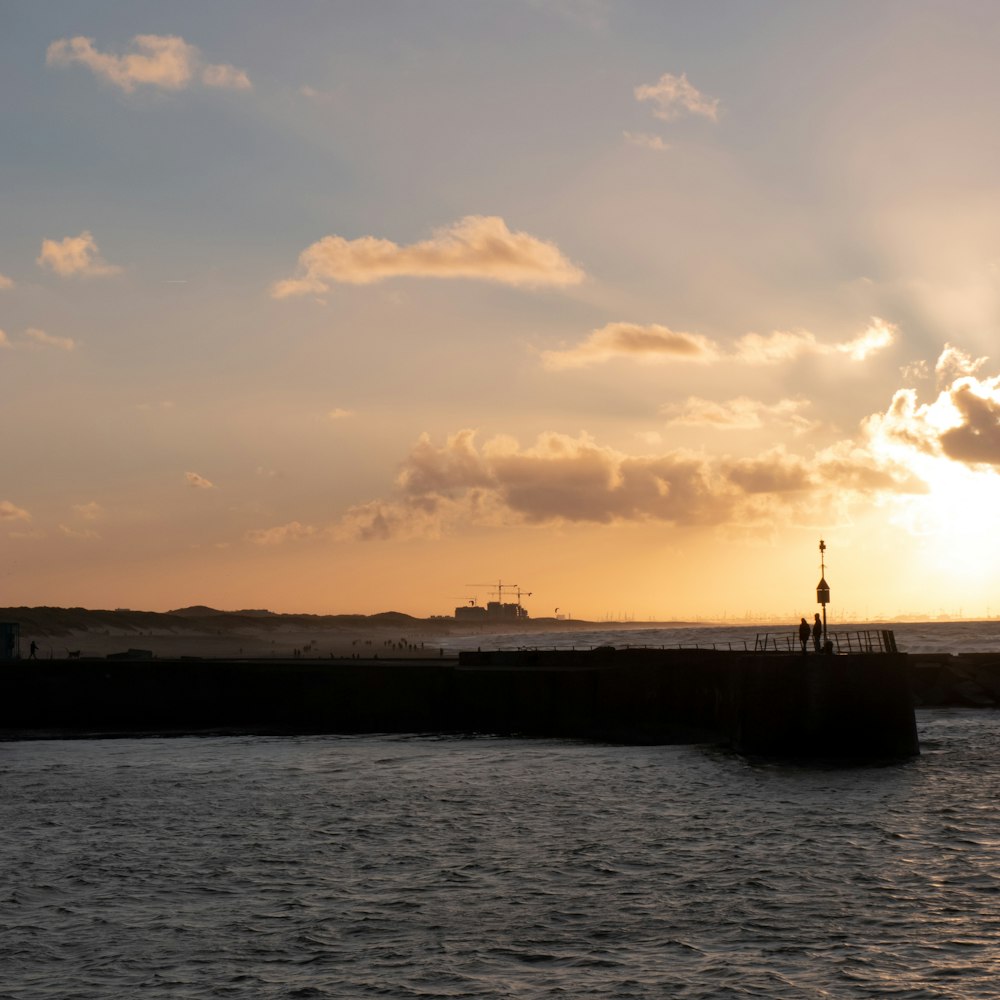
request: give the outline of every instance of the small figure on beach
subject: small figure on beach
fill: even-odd
[[[807,652],[807,646],[810,634],[810,627],[805,618],[804,617],[800,619],[799,631],[799,638],[801,646],[801,651],[804,656]]]
[[[29,659],[37,659],[37,653],[38,647],[36,642],[33,639],[30,644],[29,651]]]
[[[820,616],[817,612],[814,616],[814,623],[812,627],[812,634],[815,652],[818,653],[821,651],[821,647],[823,632],[823,628]]]

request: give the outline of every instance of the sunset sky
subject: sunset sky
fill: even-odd
[[[490,581],[519,585],[532,616],[668,618],[813,614],[823,537],[834,617],[1000,613],[1000,4],[981,2],[608,2],[589,0],[266,2],[55,2],[0,5],[0,604],[168,609],[193,604],[281,611],[449,613],[465,599],[491,600]]]

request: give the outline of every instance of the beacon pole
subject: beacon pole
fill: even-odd
[[[821,579],[817,587],[817,602],[822,605],[824,651],[827,647],[827,614],[826,607],[830,600],[830,589],[825,579],[825,559],[824,555],[826,547],[825,542],[821,539],[819,543],[819,549],[821,557]]]

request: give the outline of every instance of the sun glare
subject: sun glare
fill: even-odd
[[[895,498],[892,522],[916,537],[927,570],[935,573],[939,582],[960,580],[965,584],[985,583],[995,578],[995,569],[1000,552],[1000,534],[996,529],[997,512],[1000,508],[1000,476],[991,471],[977,471],[945,458],[922,455],[911,458],[912,469],[929,487],[928,493]]]

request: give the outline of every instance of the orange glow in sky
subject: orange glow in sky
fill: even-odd
[[[122,7],[57,2],[8,8],[0,38],[5,78],[0,155],[0,605],[267,608],[278,611],[447,614],[466,599],[495,597],[468,581],[517,581],[531,615],[678,619],[812,614],[823,537],[835,616],[1000,614],[1000,356],[995,356],[1000,302],[1000,184],[992,138],[1000,95],[1000,8],[968,3],[713,3],[307,4],[291,19],[264,2]]]

